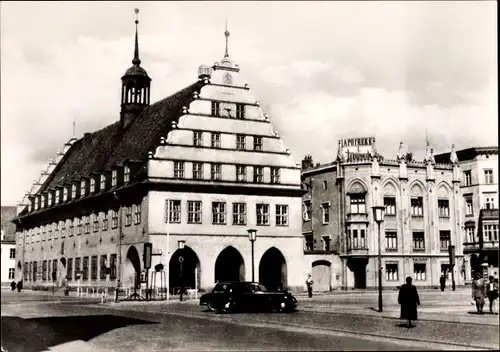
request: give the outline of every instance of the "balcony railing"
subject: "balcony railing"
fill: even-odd
[[[353,248],[348,248],[347,253],[353,255],[360,255],[367,256],[368,254],[368,248],[366,247],[355,247]]]
[[[484,220],[488,220],[489,219],[494,220],[498,220],[499,218],[499,209],[481,209],[480,213],[480,217]]]

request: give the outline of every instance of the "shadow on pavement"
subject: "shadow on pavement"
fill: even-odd
[[[1,331],[2,347],[6,348],[8,352],[19,351],[44,351],[51,347],[61,344],[77,340],[89,341],[90,339],[115,329],[138,324],[157,324],[154,322],[113,315],[94,315],[90,316],[73,316],[51,317],[24,319],[19,317],[9,316],[1,316]]]
[[[401,323],[394,325],[397,327],[403,327],[408,329],[416,327],[416,325],[409,325],[406,323]]]

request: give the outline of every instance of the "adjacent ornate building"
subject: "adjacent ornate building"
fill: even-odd
[[[304,249],[306,254],[322,252],[331,259],[325,261],[312,263],[313,279],[328,288],[358,289],[378,287],[378,253],[380,244],[383,273],[383,287],[387,288],[401,286],[407,276],[412,276],[417,286],[426,287],[438,286],[441,274],[447,275],[451,286],[449,245],[455,246],[456,256],[454,275],[456,285],[464,284],[463,268],[462,240],[460,229],[460,170],[457,162],[453,163],[449,159],[437,164],[428,144],[425,161],[415,161],[411,153],[405,152],[402,142],[396,159],[386,159],[376,152],[375,137],[363,138],[352,138],[339,141],[339,151],[336,161],[328,164],[314,164],[311,156],[307,156],[302,163],[302,180],[309,191],[303,196],[303,223]],[[385,206],[385,218],[380,228],[381,237],[379,242],[378,228],[373,218],[372,206]]]
[[[164,265],[171,292],[182,285],[192,288],[210,289],[217,280],[251,280],[255,261],[255,278],[270,288],[303,289],[307,270],[303,263],[301,224],[301,172],[272,126],[268,115],[263,112],[240,73],[240,67],[229,57],[228,46],[229,31],[225,31],[226,49],[223,59],[211,66],[200,66],[195,83],[162,100],[150,105],[151,79],[141,65],[136,27],[134,60],[122,79],[120,120],[100,130],[70,140],[42,174],[20,205],[21,210],[15,221],[17,229],[17,268],[25,280],[25,286],[49,285],[67,276],[70,285],[76,285],[76,278],[82,286],[130,287],[139,282],[144,268],[142,257],[144,242],[153,244],[153,267],[159,263]],[[249,228],[257,230],[254,252],[248,237]]]

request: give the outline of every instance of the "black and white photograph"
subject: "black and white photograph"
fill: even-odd
[[[1,230],[1,352],[191,351],[499,350],[499,214],[497,1],[475,1],[4,1],[0,2]]]

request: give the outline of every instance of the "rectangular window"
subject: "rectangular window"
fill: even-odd
[[[330,251],[331,239],[331,237],[329,236],[324,236],[322,237],[323,241],[323,249],[326,251]]]
[[[118,227],[118,212],[114,210],[112,210],[112,225],[111,223],[112,229],[114,229]]]
[[[414,276],[416,281],[425,281],[426,279],[426,264],[424,263],[415,263],[414,266]]]
[[[98,257],[96,256],[92,256],[91,259],[91,280],[97,280],[97,275]]]
[[[103,215],[102,231],[107,231],[108,229],[108,212],[104,212]]]
[[[224,202],[212,202],[212,223],[215,224],[226,224],[226,203]]]
[[[8,279],[10,280],[14,279],[15,275],[15,268],[9,268],[9,270]]]
[[[117,178],[118,178],[117,174],[117,170],[112,170],[112,187],[118,186],[117,185]]]
[[[450,231],[440,231],[439,233],[440,243],[440,247],[441,251],[447,251],[450,244]]]
[[[271,182],[272,184],[276,184],[280,183],[280,170],[279,168],[271,167]]]
[[[172,223],[180,223],[181,221],[181,201],[179,200],[168,200],[167,203],[167,212],[168,216],[166,220],[168,220],[165,222]]]
[[[363,194],[351,194],[350,197],[351,213],[354,214],[365,214],[366,212],[365,195]]]
[[[220,103],[215,101],[212,101],[211,106],[211,112],[212,116],[220,116]]]
[[[52,204],[52,192],[49,191],[48,196],[48,206],[51,206]]]
[[[366,233],[365,229],[360,229],[360,240],[359,242],[360,248],[366,248]]]
[[[219,133],[211,133],[211,147],[214,148],[220,148],[221,146],[221,134]]]
[[[313,235],[311,234],[304,234],[304,240],[305,250],[309,250],[310,251],[314,249],[314,242]]]
[[[105,175],[101,175],[100,184],[100,191],[101,191],[105,190],[106,186],[106,177]]]
[[[94,193],[95,191],[95,179],[92,177],[90,180],[90,193]]]
[[[97,214],[92,214],[93,226],[93,232],[98,232],[99,230],[99,219]]]
[[[385,233],[386,243],[386,250],[397,250],[398,247],[397,242],[397,233],[395,232],[387,232]]]
[[[211,180],[221,180],[221,164],[216,164],[212,163],[211,166]]]
[[[262,225],[260,226],[269,225],[269,215],[270,209],[269,204],[257,204],[256,207],[256,211],[257,225]]]
[[[322,181],[322,186],[323,190],[327,190],[328,188],[326,179],[325,181]]]
[[[240,119],[244,119],[245,117],[245,105],[243,104],[236,104],[236,118]]]
[[[261,166],[255,166],[253,167],[254,171],[254,182],[257,183],[263,183],[264,175],[264,168]]]
[[[233,225],[246,225],[246,204],[244,203],[233,203]]]
[[[37,261],[34,261],[33,264],[33,281],[37,281],[38,275],[38,270]]]
[[[236,149],[239,150],[245,150],[246,146],[245,144],[246,142],[246,137],[245,135],[237,134],[236,137]]]
[[[57,189],[56,191],[57,201],[56,199],[57,204],[61,203],[62,199],[62,191],[63,193],[62,189]]]
[[[386,263],[386,272],[385,270],[386,276],[386,281],[398,281],[398,264],[396,263]]]
[[[396,215],[396,198],[394,197],[384,197],[385,215],[394,216]]]
[[[253,139],[253,150],[256,151],[262,151],[262,137],[258,136],[254,136]]]
[[[85,225],[84,229],[86,234],[90,233],[90,218],[89,216],[85,216]]]
[[[322,213],[322,220],[323,224],[328,224],[329,222],[329,212],[330,204],[328,203],[324,203],[321,205]]]
[[[117,255],[115,254],[111,254],[110,257],[110,280],[115,280],[117,277],[117,269],[116,271],[117,265]]]
[[[288,205],[276,205],[276,226],[288,226]]]
[[[246,166],[242,165],[236,165],[236,180],[239,182],[246,182]]]
[[[69,258],[67,264],[67,280],[70,281],[73,279],[73,258]]]
[[[105,280],[106,278],[107,258],[107,255],[101,255],[100,260],[100,278],[101,280]]]
[[[202,202],[200,201],[188,201],[188,223],[191,224],[201,224],[202,222]]]
[[[473,214],[473,203],[472,198],[468,198],[470,197],[466,198],[465,199],[465,215],[468,216],[472,216]]]
[[[138,205],[133,205],[134,211],[134,224],[136,225],[141,223],[141,206],[140,204]]]
[[[44,260],[42,263],[42,281],[46,281],[47,277],[47,260]]]
[[[132,211],[131,207],[124,207],[125,213],[125,226],[131,226],[132,222]]]
[[[411,198],[411,215],[414,216],[423,216],[423,198],[421,197],[414,197],[416,198]]]
[[[470,226],[469,226],[465,228],[466,232],[466,242],[471,243],[475,243],[475,228]]]
[[[311,210],[312,212],[311,202],[309,201],[304,201],[303,204],[303,220],[306,221],[310,221],[311,219]]]
[[[492,184],[494,183],[493,176],[493,170],[491,169],[486,169],[484,170],[485,182],[487,184]]]
[[[126,183],[130,181],[130,168],[128,166],[124,166],[124,183]]]
[[[68,200],[68,189],[69,188],[65,187],[63,189],[63,200],[64,202]]]
[[[52,262],[52,274],[51,272],[52,277],[56,279],[57,281],[57,272],[58,274],[57,267],[58,269],[57,262],[58,262],[57,259],[54,259]]]
[[[193,164],[193,179],[197,179],[199,180],[203,179],[203,163],[195,162]]]
[[[182,161],[175,161],[174,164],[174,178],[184,178],[184,162]]]
[[[76,197],[77,192],[77,188],[76,184],[73,184],[72,186],[72,190],[71,199],[75,199]]]
[[[498,240],[498,231],[499,233],[498,225],[489,224],[487,225],[483,225],[483,237],[485,242],[497,242]]]
[[[422,232],[413,232],[413,250],[417,250],[415,251],[421,250],[425,250],[425,240],[424,233]]]
[[[448,217],[450,216],[449,211],[449,200],[445,199],[438,199],[438,207],[439,217]]]
[[[81,279],[81,272],[80,274],[81,266],[80,268],[81,263],[81,259],[82,258],[78,257],[76,258],[75,259],[75,278],[77,281],[80,277]]]
[[[86,255],[83,259],[83,265],[82,269],[83,273],[82,278],[84,280],[88,280],[89,276],[89,257],[87,256]]]
[[[82,233],[82,222],[80,218],[76,218],[75,220],[76,224],[75,223],[76,231],[76,235],[81,235]]]
[[[86,195],[86,182],[85,180],[81,180],[80,187],[80,196],[83,197]]]
[[[203,146],[203,132],[199,131],[194,131],[193,134],[193,145],[199,147]]]
[[[471,171],[469,170],[465,171],[464,172],[464,185],[466,186],[470,186],[472,184],[471,175]]]
[[[10,248],[9,254],[9,258],[11,259],[15,259],[16,255],[16,249],[14,248]]]
[[[486,197],[485,200],[485,209],[494,209],[495,207],[495,202],[494,197]]]

